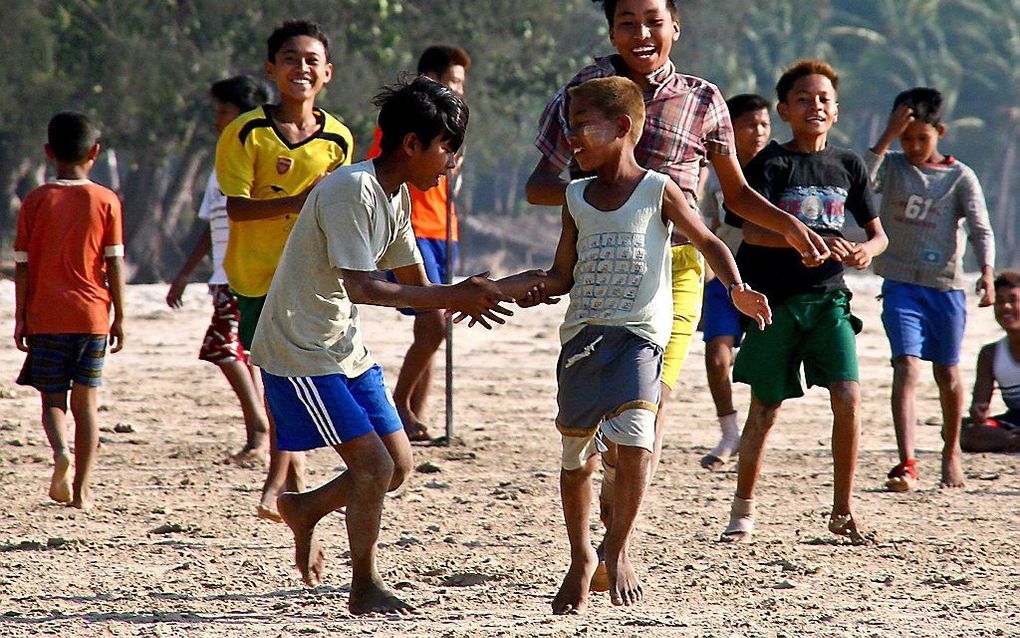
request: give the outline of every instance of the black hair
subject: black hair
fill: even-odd
[[[268,102],[270,98],[269,90],[264,83],[249,75],[240,75],[218,81],[212,84],[210,88],[210,95],[216,100],[225,104],[230,104],[236,107],[243,113],[251,110]]]
[[[435,45],[427,48],[422,54],[418,62],[417,72],[421,75],[433,74],[437,76],[442,76],[450,66],[457,65],[463,66],[466,71],[471,65],[471,59],[469,55],[463,48],[449,45]]]
[[[733,120],[748,112],[755,112],[761,110],[771,110],[771,103],[764,97],[757,94],[738,94],[725,101],[728,109],[731,120]]]
[[[839,91],[839,75],[832,66],[822,60],[814,59],[803,59],[784,70],[776,86],[777,97],[780,103],[785,103],[789,93],[793,88],[794,84],[801,78],[811,75],[821,75],[829,79],[835,91]]]
[[[317,23],[306,20],[285,21],[272,32],[267,41],[267,58],[269,62],[274,62],[277,54],[287,40],[300,36],[307,36],[319,40],[323,45],[326,55],[326,61],[330,62],[329,43],[329,38]]]
[[[616,9],[619,0],[591,0],[596,4],[602,3],[607,22],[611,28],[613,26]],[[679,20],[679,12],[676,4],[676,0],[666,0],[666,5],[671,14],[675,19]]]
[[[461,97],[445,86],[423,75],[419,75],[408,81],[404,79],[393,85],[384,88],[373,98],[373,104],[380,108],[378,123],[382,133],[380,145],[382,152],[387,153],[399,148],[407,133],[414,133],[423,145],[429,146],[436,137],[449,141],[450,151],[456,151],[464,141],[469,118],[469,109]]]
[[[58,113],[51,118],[48,125],[48,145],[57,161],[79,163],[85,160],[90,150],[99,140],[100,132],[91,120],[85,115],[78,112],[67,111]]]
[[[925,87],[916,87],[900,93],[895,99],[893,106],[894,111],[902,105],[907,104],[912,108],[915,119],[929,124],[936,127],[941,123],[943,107],[943,96],[937,89]]]
[[[1020,272],[1012,271],[1003,271],[995,278],[993,286],[995,290],[1002,288],[1013,288],[1020,287]]]

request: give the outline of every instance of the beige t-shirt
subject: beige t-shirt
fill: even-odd
[[[372,366],[373,362],[362,340],[358,309],[351,301],[343,283],[341,269],[360,271],[390,270],[422,262],[410,222],[410,203],[406,186],[391,199],[378,182],[372,160],[338,169],[325,178],[310,194],[289,237],[270,288],[253,341],[251,361],[276,376],[317,376],[339,373],[351,378],[359,376]]]

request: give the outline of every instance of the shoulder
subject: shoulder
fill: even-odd
[[[349,203],[356,202],[361,202],[367,205],[373,205],[377,199],[377,184],[371,160],[361,162],[341,167],[331,173],[324,179],[319,188],[324,194],[328,202],[337,201]]]
[[[250,140],[252,133],[261,129],[271,129],[272,123],[262,106],[261,106],[240,115],[228,124],[221,135],[221,141],[224,140],[234,143],[235,142],[243,146]]]
[[[324,119],[323,128],[319,136],[322,139],[335,144],[341,147],[346,155],[350,150],[353,145],[353,135],[347,126],[338,118],[325,111],[320,109]]]
[[[759,169],[769,163],[780,159],[789,158],[792,154],[776,141],[770,141],[746,166],[744,170]]]
[[[978,178],[976,172],[968,165],[952,156],[952,161],[948,167],[959,175],[963,179],[969,182],[977,182]]]
[[[703,78],[684,74],[676,73],[675,76],[679,82],[691,91],[699,95],[713,98],[718,95],[721,98],[721,92],[716,85]]]

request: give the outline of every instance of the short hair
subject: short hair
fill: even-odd
[[[210,88],[210,95],[219,102],[235,106],[242,112],[249,111],[268,102],[270,98],[269,90],[264,83],[249,75],[240,75],[218,81],[212,84]]]
[[[916,87],[900,93],[895,99],[893,106],[894,111],[902,105],[907,104],[913,109],[913,113],[916,120],[922,121],[936,127],[941,123],[943,107],[943,96],[937,89],[926,87]]]
[[[833,67],[824,61],[816,59],[805,59],[797,62],[785,70],[777,83],[776,88],[777,97],[779,102],[785,102],[788,95],[796,81],[803,77],[811,75],[821,75],[829,79],[837,92],[839,88],[839,76]]]
[[[764,97],[757,94],[738,94],[725,101],[728,109],[731,120],[735,119],[749,112],[755,112],[761,110],[771,110],[771,103]]]
[[[273,31],[267,40],[267,58],[269,62],[274,62],[277,54],[287,40],[295,37],[304,36],[315,38],[321,42],[325,50],[327,62],[330,62],[329,43],[329,38],[317,23],[307,20],[294,20],[284,22]]]
[[[1014,271],[1002,271],[995,278],[993,286],[995,290],[999,290],[1001,288],[1020,288],[1020,272]]]
[[[380,108],[378,124],[382,132],[380,147],[384,154],[398,149],[407,133],[414,133],[421,142],[427,146],[437,137],[449,141],[450,151],[456,151],[463,143],[469,119],[469,109],[461,97],[442,84],[423,75],[419,75],[410,80],[403,79],[392,85],[383,88],[373,99],[373,104]]]
[[[618,4],[618,0],[592,0],[593,3],[597,4],[601,3],[609,26],[613,26],[616,9]],[[666,0],[666,5],[672,16],[679,22],[679,12],[676,4],[676,0]]]
[[[450,45],[435,45],[427,48],[421,55],[418,62],[417,70],[418,74],[423,75],[434,74],[441,77],[452,65],[461,65],[466,71],[470,68],[472,61],[470,56],[463,48]]]
[[[568,93],[571,100],[583,99],[589,100],[596,108],[607,116],[613,118],[623,115],[629,116],[633,122],[631,137],[636,145],[641,136],[645,118],[645,106],[641,89],[630,79],[620,76],[591,79],[569,89]]]
[[[48,135],[47,141],[52,154],[58,161],[78,163],[86,159],[91,148],[98,142],[100,134],[99,130],[87,116],[79,112],[66,111],[55,114],[49,122],[47,131]]]

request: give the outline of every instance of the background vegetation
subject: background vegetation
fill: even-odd
[[[506,218],[530,212],[523,200],[523,182],[537,158],[531,142],[541,110],[555,89],[592,56],[610,52],[602,12],[588,0],[283,0],[272,2],[202,0],[0,0],[0,48],[5,58],[0,70],[0,256],[9,257],[19,197],[46,179],[42,147],[48,115],[67,107],[87,111],[101,123],[107,161],[95,177],[121,193],[125,207],[128,254],[137,282],[170,277],[184,257],[181,250],[197,231],[193,213],[215,144],[206,89],[213,80],[242,72],[260,75],[265,39],[272,27],[287,18],[308,17],[323,23],[333,38],[334,77],[320,103],[349,124],[363,151],[375,118],[369,101],[378,86],[413,68],[420,49],[435,42],[459,43],[474,55],[468,88],[472,125],[462,210],[502,228],[513,228]],[[863,151],[880,131],[895,93],[915,85],[937,86],[948,95],[950,131],[944,147],[978,170],[988,197],[999,246],[999,266],[1019,265],[1016,251],[1020,148],[1020,0],[681,0],[685,32],[673,55],[680,70],[711,79],[728,95],[752,90],[770,96],[779,70],[802,56],[822,56],[837,66],[843,77],[837,142]]]

